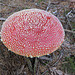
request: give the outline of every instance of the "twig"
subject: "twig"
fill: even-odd
[[[56,5],[56,7],[58,3],[59,5],[59,2],[51,2],[50,4]],[[48,5],[48,3],[42,1],[41,3],[46,4],[44,5]]]
[[[61,53],[61,54],[57,60],[52,66],[55,66],[59,61],[62,57],[63,55],[63,53]]]
[[[5,21],[7,19],[5,18],[0,18],[1,21]]]
[[[65,32],[75,33],[75,31],[72,31],[70,30],[65,29],[64,28]]]
[[[46,71],[41,74],[44,75],[49,71],[47,69]]]
[[[35,3],[36,6],[42,8],[40,9],[45,9],[45,8],[37,3]]]
[[[62,50],[60,56],[59,54],[59,58],[51,65],[51,67],[56,66],[56,65],[62,57],[63,56],[63,52],[62,51],[64,50]],[[46,70],[46,71],[41,74],[44,75],[50,70]],[[49,64],[45,64],[48,66],[49,66]],[[53,73],[53,75],[54,75],[54,74]]]
[[[53,72],[49,65],[47,65],[48,71],[49,69],[49,74],[52,75],[52,71]]]
[[[18,75],[22,73],[23,70],[25,65],[22,65],[21,70],[20,68],[17,72]]]
[[[51,61],[49,60],[51,59],[45,56],[41,56],[43,57],[39,57],[39,59]]]
[[[68,15],[67,17],[65,11],[66,13],[66,11],[64,7],[65,19],[67,22],[67,23],[70,27],[72,30],[72,27],[68,18]]]
[[[19,6],[13,6],[6,4],[0,3],[0,5],[3,5],[8,6],[14,8]]]
[[[67,13],[66,18],[72,11],[71,9],[71,11]]]
[[[47,12],[50,6],[51,2],[50,0],[49,0],[49,3],[46,9]]]
[[[72,30],[72,27],[69,20],[67,16],[66,17],[68,24]]]

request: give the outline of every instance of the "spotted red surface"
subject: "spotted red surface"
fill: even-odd
[[[7,19],[3,24],[1,32],[1,38],[4,44],[8,49],[17,54],[29,57],[37,57],[41,56],[46,55],[53,52],[61,45],[64,40],[64,31],[62,26],[60,22],[55,16],[50,13],[47,12],[43,10],[37,9],[26,9],[28,10],[23,10],[16,13],[15,13],[8,18]]]

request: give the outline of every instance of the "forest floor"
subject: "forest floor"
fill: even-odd
[[[72,2],[72,5],[71,2],[68,0],[0,0],[0,30],[1,32],[1,28],[3,23],[6,19],[7,18],[12,14],[15,12],[25,9],[37,8],[40,9],[47,10],[47,11],[52,13],[53,14],[58,17],[58,18],[61,22],[64,28],[65,32],[65,40],[60,48],[56,51],[52,53],[48,56],[45,56],[41,58],[38,58],[39,62],[38,63],[37,72],[36,70],[36,75],[75,75],[75,12],[74,8],[75,2]],[[9,51],[8,50],[0,40],[0,75],[33,75],[30,71],[28,67],[27,63],[25,59],[25,57],[21,56],[20,56]]]

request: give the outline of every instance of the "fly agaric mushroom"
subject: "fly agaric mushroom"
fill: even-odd
[[[1,39],[5,46],[11,51],[17,54],[24,56],[31,57],[31,58],[33,57],[37,57],[50,54],[51,53],[58,49],[62,43],[63,43],[65,34],[64,35],[64,30],[61,23],[60,22],[57,17],[56,17],[50,13],[46,11],[38,9],[27,9],[25,10],[24,10],[17,12],[13,14],[9,17],[6,20],[3,24],[2,26],[1,33]]]

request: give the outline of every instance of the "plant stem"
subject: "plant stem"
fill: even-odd
[[[27,63],[29,69],[33,74],[32,64],[30,59],[26,57],[25,58],[25,59]]]
[[[38,58],[36,56],[34,66],[34,75],[36,75],[37,71],[38,62]]]
[[[25,57],[25,59],[27,63],[29,70],[33,73],[31,74],[36,75],[37,71],[38,62],[38,58],[37,57],[33,58],[29,58]]]

